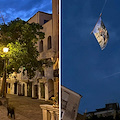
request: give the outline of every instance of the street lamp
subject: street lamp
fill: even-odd
[[[6,70],[7,62],[6,55],[5,56],[4,62],[3,75],[3,86],[2,97],[5,98],[6,98],[6,78],[7,68]],[[5,47],[4,49],[3,47],[3,51],[5,54],[8,52],[9,48]]]

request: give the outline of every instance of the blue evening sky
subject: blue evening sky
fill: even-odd
[[[16,19],[17,17],[21,18],[21,19],[26,21],[30,18],[36,13],[39,11],[50,13],[52,13],[52,0],[0,0],[0,10],[5,20],[5,23],[10,22],[12,20]],[[0,23],[3,23],[2,19],[0,18]],[[1,14],[0,16],[1,17]]]
[[[80,102],[79,112],[85,112],[86,108],[88,111],[92,111],[98,108],[104,107],[106,103],[116,102],[120,102],[120,0],[108,0],[103,12],[102,18],[103,22],[107,29],[109,34],[109,39],[106,48],[102,51],[98,43],[93,34],[90,34],[94,27],[98,19],[105,0],[62,0],[62,44],[62,84],[68,88],[82,95],[83,96]]]

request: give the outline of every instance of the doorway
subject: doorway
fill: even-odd
[[[49,91],[48,89],[49,93],[49,99],[51,99],[51,97],[54,97],[54,83],[52,79],[49,79],[48,82],[48,87]]]
[[[17,83],[14,83],[14,94],[17,94]]]
[[[38,85],[34,85],[34,97],[37,98],[38,98]]]
[[[41,98],[45,98],[45,83],[40,83],[41,93]]]
[[[21,95],[21,84],[18,84],[18,95]]]
[[[27,85],[27,95],[28,97],[32,97],[32,82],[28,82]]]
[[[25,84],[23,84],[23,96],[25,96]]]

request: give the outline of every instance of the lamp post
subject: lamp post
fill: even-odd
[[[6,98],[6,75],[7,69],[6,68],[7,64],[6,53],[8,52],[9,48],[5,47],[4,49],[3,47],[3,51],[5,54],[4,64],[3,73],[3,82],[2,87],[3,85],[2,97],[5,98]]]

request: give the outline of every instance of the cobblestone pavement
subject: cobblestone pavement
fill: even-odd
[[[15,107],[15,120],[42,120],[42,111],[40,107],[40,104],[50,104],[50,103],[43,100],[33,99],[29,97],[22,96],[12,95],[7,95],[8,101],[8,103]],[[12,119],[7,116],[7,111],[6,107],[2,106],[0,106],[0,120],[8,120]]]

